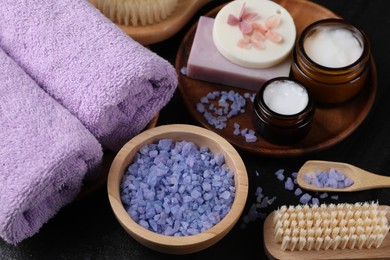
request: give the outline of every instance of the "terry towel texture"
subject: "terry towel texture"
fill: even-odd
[[[117,150],[134,135],[140,132],[163,106],[170,100],[177,86],[177,74],[170,63],[134,41],[94,7],[86,0],[31,0],[27,1],[3,0],[0,5],[0,45],[40,86],[76,116],[98,139],[103,145],[113,150]]]
[[[102,148],[94,136],[76,118],[45,92],[11,59],[0,49],[0,235],[5,241],[15,244],[26,238],[34,235],[47,220],[55,215],[60,208],[74,199],[81,187],[83,178],[89,170],[93,171],[99,164],[102,157]]]

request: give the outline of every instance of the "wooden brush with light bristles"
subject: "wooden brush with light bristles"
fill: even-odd
[[[140,26],[151,25],[159,22],[167,18],[175,9],[178,3],[178,0],[88,0],[106,16],[114,22],[118,24],[129,26]]]
[[[290,253],[296,252],[301,255],[308,253],[314,253],[338,251],[342,260],[344,252],[350,253],[356,251],[361,254],[364,259],[369,257],[374,251],[379,250],[389,231],[388,216],[388,207],[384,206],[379,206],[378,203],[366,203],[344,204],[314,205],[283,206],[274,212],[270,218],[266,220],[264,231],[273,234],[264,235],[267,249],[271,255],[276,252],[286,256]],[[387,241],[385,250],[389,252],[389,243]],[[275,246],[269,251],[271,241]],[[324,253],[324,258],[317,259],[326,259],[326,253]],[[278,260],[283,258],[276,257]],[[272,239],[268,238],[272,235]]]

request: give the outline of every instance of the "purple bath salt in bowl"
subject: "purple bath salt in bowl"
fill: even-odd
[[[354,183],[353,180],[348,177],[341,172],[333,168],[331,168],[327,171],[316,171],[315,174],[304,174],[303,177],[307,183],[314,186],[318,188],[329,187],[329,188],[342,189],[350,186]]]
[[[170,139],[161,139],[156,143],[144,145],[138,152],[123,176],[120,188],[122,202],[131,218],[140,225],[156,233],[171,236],[186,236],[198,234],[212,227],[222,220],[230,210],[235,196],[234,174],[225,163],[225,159],[222,153],[213,153],[206,147],[198,148],[194,143],[187,141],[174,142]]]

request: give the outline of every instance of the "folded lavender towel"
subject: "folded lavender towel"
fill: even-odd
[[[102,157],[102,151],[101,146],[92,134],[77,119],[45,92],[10,58],[0,49],[0,235],[5,241],[15,244],[37,232],[43,224],[49,220],[60,208],[71,201],[80,190],[84,176],[91,171],[95,171],[99,164]]]
[[[177,85],[177,75],[172,65],[154,53],[135,42],[86,0],[34,0],[26,1],[2,0],[0,7],[0,45],[40,86],[76,116],[98,139],[103,145],[113,150],[117,150],[134,135],[140,132],[162,107],[170,100]]]

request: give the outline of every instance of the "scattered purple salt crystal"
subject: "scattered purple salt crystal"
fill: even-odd
[[[260,175],[258,171],[256,169],[255,173],[258,178]]]
[[[215,127],[215,129],[221,130],[226,128],[228,124],[227,120],[241,113],[245,113],[246,99],[251,99],[253,103],[253,100],[256,93],[251,94],[249,93],[245,93],[244,96],[232,90],[228,91],[216,91],[210,92],[205,96],[201,98],[199,103],[196,104],[197,111],[203,114],[203,116],[207,122],[209,124]],[[248,136],[247,133],[248,129],[240,132],[240,125],[234,123],[234,129],[233,134],[237,136],[240,134],[244,137],[246,142],[249,143],[256,142],[257,138],[254,131],[251,129]],[[217,96],[220,98],[216,100],[216,104],[210,102],[211,100],[215,100]],[[204,104],[209,104],[207,108]]]
[[[239,124],[235,122],[236,123],[233,123],[234,130],[235,129],[240,129],[241,125],[240,127],[240,124]]]
[[[283,181],[285,177],[283,174],[278,174],[277,176],[278,180]]]
[[[339,196],[337,195],[332,195],[334,196],[329,197],[334,200],[338,200],[339,198]]]
[[[296,196],[300,196],[302,194],[302,190],[299,188],[298,188],[294,191],[294,195]]]
[[[268,200],[269,202],[269,197],[265,196],[260,203],[257,203],[257,207],[260,208],[265,208],[269,205]]]
[[[262,187],[259,186],[256,188],[255,195],[256,196],[258,196],[260,193],[261,195],[263,190]]]
[[[276,197],[270,198],[268,196],[264,196],[262,193],[263,190],[261,186],[258,186],[255,191],[254,195],[256,196],[256,202],[253,203],[250,208],[247,214],[243,216],[242,220],[243,222],[240,226],[241,230],[242,229],[246,228],[247,224],[250,222],[254,221],[259,218],[264,220],[267,214],[263,212],[258,212],[258,210],[262,210],[272,204],[273,204],[276,199]]]
[[[226,125],[215,122],[215,117],[218,116],[226,115],[226,118],[231,118],[241,113],[245,112],[243,108],[246,106],[246,101],[244,97],[238,93],[232,90],[228,92],[224,91],[220,92],[216,91],[208,93],[208,94],[200,99],[200,101],[197,105],[197,108],[198,112],[202,113],[207,122],[212,125],[218,129],[222,129],[226,127]],[[210,103],[210,100],[215,100],[217,96],[220,98],[216,100],[216,104],[210,104],[207,108],[203,106],[198,105],[199,104],[207,104]]]
[[[216,124],[215,123],[215,128],[220,130],[225,128],[227,125],[225,122],[220,122]]]
[[[291,174],[293,178],[297,178],[298,173],[296,172],[294,172]]]
[[[284,169],[280,169],[276,171],[275,174],[277,176],[281,175],[282,177],[283,175],[283,177],[282,181],[284,179]]]
[[[271,205],[272,205],[274,201],[275,201],[277,197],[276,196],[272,197],[274,198],[268,199],[268,204]]]
[[[231,118],[239,114],[241,112],[238,110],[233,109],[231,110],[227,113],[227,118]]]
[[[257,141],[257,137],[252,133],[250,132],[246,134],[245,135],[245,141],[248,143],[256,142]]]
[[[210,92],[206,95],[207,99],[212,100],[214,100],[216,96],[214,92]]]
[[[291,178],[289,177],[288,177],[285,183],[285,189],[290,190],[292,191],[294,188],[294,184]]]
[[[247,221],[246,219],[247,223],[246,221],[247,225],[248,223],[253,221],[256,220],[257,216],[257,209],[255,204],[252,204],[251,208],[249,210],[248,215],[246,215]]]
[[[256,195],[256,200],[258,203],[262,203],[261,202],[264,197],[265,196],[261,193],[260,193]]]
[[[208,104],[209,102],[208,98],[206,97],[202,97],[200,100],[201,103],[204,104]]]
[[[322,199],[327,198],[328,197],[328,193],[326,192],[322,193],[318,196]]]
[[[196,106],[197,111],[201,113],[204,113],[205,111],[205,106],[201,103],[197,103]]]
[[[244,136],[248,133],[248,128],[245,128],[241,130],[241,135]]]
[[[186,76],[187,74],[187,67],[182,67],[180,70],[181,74]]]
[[[311,204],[314,205],[319,205],[320,203],[318,198],[313,197],[311,200]]]
[[[228,107],[229,105],[226,101],[225,99],[221,99],[218,101],[218,105],[222,107]]]
[[[301,196],[299,201],[301,202],[299,203],[306,204],[311,200],[312,196],[310,194],[306,193]]]
[[[221,108],[217,108],[219,109],[215,109],[215,114],[219,116],[222,116],[223,114],[223,109]]]

